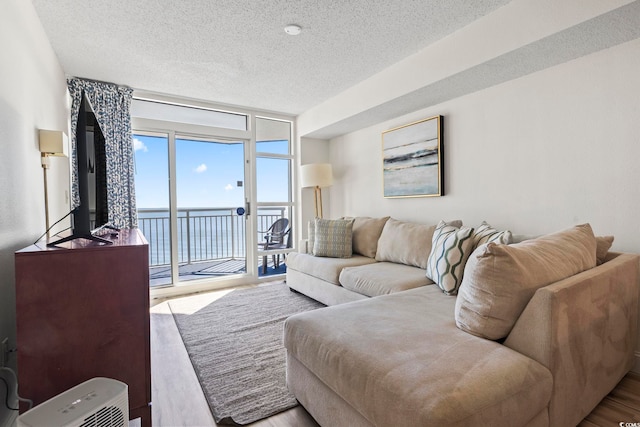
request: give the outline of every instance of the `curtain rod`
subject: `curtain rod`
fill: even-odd
[[[80,80],[88,82],[104,84],[111,85],[113,85],[120,88],[126,88],[134,90],[134,89],[127,85],[121,85],[116,83],[103,81],[94,79],[90,79],[82,77],[72,76],[67,76],[67,80],[72,79]]]

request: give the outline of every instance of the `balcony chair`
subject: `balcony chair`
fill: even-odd
[[[259,243],[260,249],[264,251],[269,250],[290,248],[292,243],[291,238],[291,229],[289,226],[289,220],[286,218],[280,218],[271,225],[267,231],[258,231],[259,233],[264,234],[264,242]],[[280,261],[280,254],[276,254],[272,255],[274,265],[274,268],[278,268]],[[264,276],[267,270],[267,255],[263,255],[262,270]]]

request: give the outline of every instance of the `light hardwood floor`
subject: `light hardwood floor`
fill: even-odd
[[[205,426],[216,426],[193,368],[168,305],[166,301],[151,307],[151,357],[152,379],[152,422],[154,427]],[[294,408],[264,420],[251,424],[252,427],[319,427],[313,419],[301,406]]]
[[[151,356],[152,378],[152,419],[154,427],[205,426],[216,426],[180,336],[172,315],[166,301],[151,307]],[[629,373],[619,384],[579,426],[584,427],[610,427],[617,426],[621,423],[640,423],[640,374]],[[251,425],[253,427],[317,427],[319,426],[301,406],[292,409]]]
[[[611,393],[603,399],[599,405],[579,425],[579,427],[610,426],[618,426],[622,423],[636,423],[640,426],[640,375],[630,372],[621,381]]]

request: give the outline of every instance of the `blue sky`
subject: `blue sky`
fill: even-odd
[[[233,207],[244,206],[244,187],[238,187],[238,181],[244,182],[244,156],[242,143],[214,143],[176,139],[177,195],[179,208],[220,207]],[[136,196],[138,208],[169,208],[168,140],[163,137],[157,137],[134,135],[134,142],[136,169]],[[279,159],[257,158],[258,201],[267,202],[287,202],[288,161]],[[259,144],[270,148],[272,152],[281,152],[287,141]]]

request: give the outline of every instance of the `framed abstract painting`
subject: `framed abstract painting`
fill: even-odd
[[[442,116],[438,115],[382,132],[383,182],[384,197],[388,198],[403,197],[431,197],[444,195],[444,179],[442,135]]]

